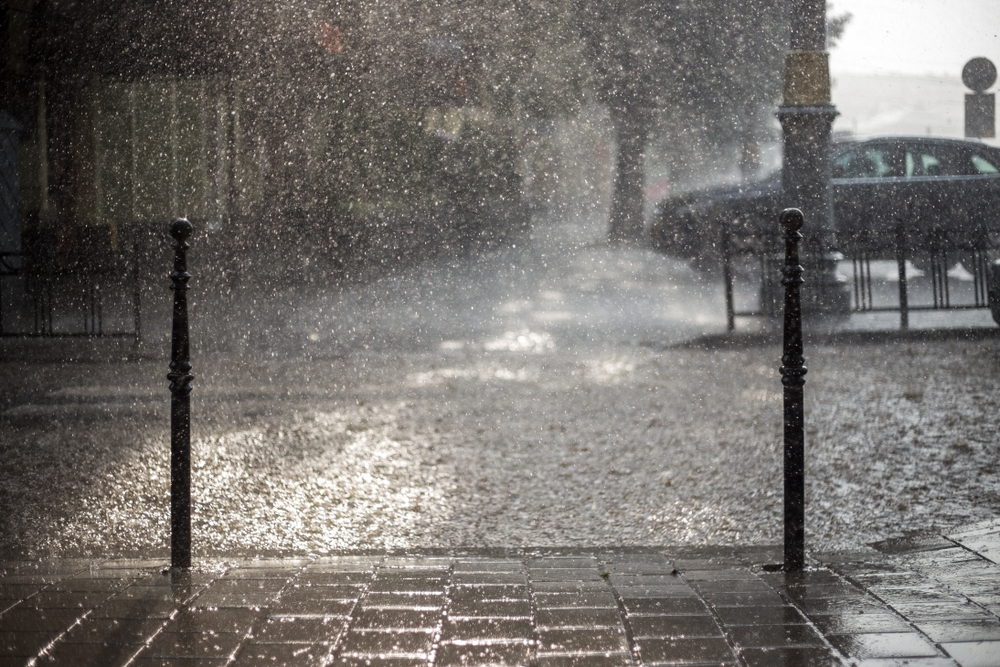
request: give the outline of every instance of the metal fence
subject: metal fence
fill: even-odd
[[[0,337],[126,337],[141,340],[140,244],[136,240],[123,249],[106,250],[98,256],[62,261],[54,254],[26,251],[0,253]]]
[[[911,312],[929,311],[989,309],[991,258],[997,246],[984,232],[952,234],[939,230],[913,233],[900,224],[893,233],[881,236],[861,234],[841,242],[840,251],[835,258],[837,278],[848,283],[837,286],[850,292],[850,313],[899,312],[901,329],[909,328]],[[737,317],[773,317],[780,314],[781,274],[781,256],[771,244],[725,232],[722,241],[725,290],[728,329],[733,332]],[[804,308],[824,299],[823,291],[831,286],[815,279],[803,289]],[[804,253],[803,264],[814,269],[810,273],[816,277],[817,258]]]

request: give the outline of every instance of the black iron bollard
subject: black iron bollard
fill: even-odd
[[[804,365],[801,316],[800,286],[805,281],[802,277],[803,269],[799,262],[798,242],[802,239],[803,213],[797,209],[785,209],[780,216],[780,225],[784,231],[785,249],[784,284],[785,290],[783,357],[780,371],[782,378],[784,406],[784,570],[789,571],[801,571],[805,563],[804,530],[805,483],[804,478],[804,422],[803,389],[807,370]]]
[[[189,247],[187,241],[193,230],[192,224],[186,219],[177,219],[170,224],[170,234],[175,240],[174,270],[169,276],[173,282],[171,288],[174,292],[171,363],[169,375],[171,396],[171,566],[175,568],[189,568],[191,564],[191,506],[190,421],[191,366],[189,358],[189,336],[186,292],[189,288],[188,283],[191,277],[186,268],[186,253]]]

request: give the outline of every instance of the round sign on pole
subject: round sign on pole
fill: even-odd
[[[966,86],[976,92],[983,92],[995,83],[997,78],[997,70],[994,64],[988,59],[984,57],[976,57],[967,62],[963,68],[962,75],[962,79]]]

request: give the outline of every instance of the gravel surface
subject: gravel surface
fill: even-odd
[[[724,329],[721,285],[694,273],[687,265],[643,249],[607,248],[596,226],[539,226],[523,245],[477,258],[427,264],[351,289],[278,289],[254,296],[192,294],[194,387],[194,543],[196,552],[217,554],[322,553],[337,549],[441,547],[719,544],[778,543],[781,539],[781,394],[778,344],[685,344]],[[912,530],[948,527],[997,516],[1000,506],[998,456],[1000,337],[981,329],[971,336],[892,338],[807,345],[807,537],[810,548],[842,549]],[[0,379],[0,555],[125,556],[165,553],[168,542],[169,437],[166,344],[161,340],[139,355],[109,343],[80,344],[71,362],[20,355],[27,343],[6,341]]]

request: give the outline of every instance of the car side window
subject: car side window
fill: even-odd
[[[995,174],[1000,173],[1000,167],[981,155],[976,154],[972,154],[970,160],[974,169],[976,174]]]
[[[1000,168],[984,157],[966,150],[957,149],[952,146],[918,146],[909,149],[906,154],[906,176],[910,177],[931,176],[964,176],[1000,173]]]
[[[832,174],[834,178],[876,178],[893,176],[892,157],[888,147],[882,146],[862,146],[845,152],[834,158],[832,165]]]
[[[954,161],[950,160],[944,161],[934,154],[924,149],[908,150],[905,157],[905,174],[907,177],[926,176],[955,175],[954,169],[950,169],[945,165],[953,165]]]

